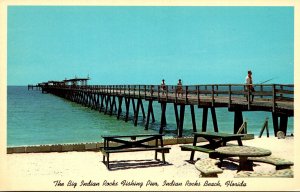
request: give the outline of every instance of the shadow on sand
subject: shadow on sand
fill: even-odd
[[[111,171],[120,170],[133,169],[142,168],[157,167],[173,165],[167,162],[165,165],[162,161],[158,161],[151,159],[147,159],[145,160],[126,160],[114,161],[110,161],[110,169]]]
[[[230,170],[237,170],[239,166],[239,160],[236,158],[227,158],[229,159],[224,159],[222,164],[222,168]],[[260,166],[259,164],[253,163],[253,167]]]

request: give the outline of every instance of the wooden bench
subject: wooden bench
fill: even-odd
[[[220,163],[220,161],[218,160],[209,158],[205,158],[205,159],[198,160],[195,164],[196,169],[200,171],[202,177],[217,177],[218,172],[219,173],[223,173],[223,170],[216,165]]]
[[[294,177],[293,170],[289,169],[280,169],[282,170],[277,170],[274,172],[268,171],[270,172],[260,172],[246,171],[242,171],[238,172],[235,176],[235,178],[250,177],[266,177],[264,178],[279,177],[292,178]]]
[[[157,158],[157,152],[162,153],[162,159],[164,164],[166,163],[165,160],[165,153],[169,153],[170,147],[164,147],[163,144],[162,134],[142,134],[138,135],[127,135],[115,136],[117,135],[111,136],[102,136],[104,139],[104,146],[100,148],[101,153],[102,151],[103,157],[103,163],[106,164],[107,168],[110,169],[109,161],[110,153],[134,152],[145,151],[155,151],[155,160],[159,160]],[[111,142],[115,142],[116,146],[110,146],[109,143]],[[155,145],[151,145],[148,143],[152,141],[155,141]],[[158,145],[159,140],[160,141],[160,145]],[[132,140],[126,140],[130,138]]]
[[[289,168],[294,165],[294,163],[290,161],[284,159],[271,156],[266,156],[268,157],[249,157],[248,160],[254,162],[261,162],[271,164],[276,166],[276,170],[284,169]]]
[[[211,146],[207,145],[200,146],[186,145],[182,145],[181,147],[180,145],[181,151],[197,151],[201,152],[208,153],[210,158],[217,158],[219,157],[217,152],[213,149],[208,148]]]
[[[212,146],[209,144],[200,146],[186,145],[179,146],[181,147],[181,151],[197,151],[207,153],[209,154],[209,158],[213,158],[214,159],[219,158],[223,158],[227,156],[221,156],[218,152],[214,150]],[[227,146],[237,146],[234,144],[227,144]]]
[[[192,162],[194,161],[194,157],[195,151],[199,151],[207,153],[209,153],[209,157],[214,158],[218,158],[220,154],[214,151],[217,147],[226,146],[228,142],[233,141],[237,141],[238,145],[242,146],[242,143],[241,138],[245,136],[244,134],[232,134],[216,132],[195,132],[194,131],[193,136],[194,134],[193,145],[183,145],[181,148],[182,151],[191,151],[190,160]],[[206,139],[209,143],[209,144],[201,146],[197,146],[198,138],[200,137]]]

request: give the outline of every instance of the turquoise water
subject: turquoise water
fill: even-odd
[[[150,124],[148,131],[144,130],[144,122],[141,111],[137,128],[134,126],[132,116],[127,123],[123,119],[117,120],[116,116],[110,116],[80,105],[55,96],[50,94],[42,94],[41,91],[32,90],[28,91],[26,86],[8,86],[7,133],[7,140],[8,146],[68,143],[78,143],[97,142],[102,141],[101,135],[114,134],[129,134],[152,133],[157,133],[159,129],[161,112],[160,105],[156,102],[153,103],[154,111],[156,122]],[[273,129],[271,113],[263,112],[243,112],[244,118],[248,123],[248,133],[253,133],[258,135],[266,117],[269,117],[269,129],[272,137],[273,135]],[[226,108],[218,108],[216,110],[219,128],[219,132],[233,132],[233,119],[234,115],[232,112],[228,112]],[[176,124],[173,105],[168,103],[166,116],[167,120],[167,125],[165,133],[167,137],[174,137],[176,134]],[[188,137],[192,132],[192,126],[190,109],[187,105],[185,113],[184,128],[183,134]],[[202,124],[202,109],[195,108],[197,127],[199,131]],[[293,133],[294,122],[293,118],[289,118],[288,125],[288,134]],[[208,119],[208,124],[207,129],[213,131],[213,127],[209,110]],[[145,113],[147,110],[147,103],[144,102]],[[130,106],[131,114],[132,115],[132,106]]]

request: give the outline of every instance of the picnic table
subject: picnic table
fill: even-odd
[[[106,163],[107,168],[109,169],[109,154],[111,153],[130,152],[145,151],[149,151],[154,150],[155,152],[155,159],[158,160],[157,158],[157,154],[158,152],[162,153],[162,158],[164,165],[165,163],[165,153],[169,153],[170,147],[164,147],[163,144],[163,134],[139,134],[135,135],[103,135],[102,138],[104,138],[104,146],[100,148],[101,151],[103,155],[103,163]],[[150,145],[149,142],[153,141],[154,145]],[[114,146],[110,145],[112,141],[113,143],[114,141]],[[160,141],[160,145],[158,144]],[[105,158],[106,156],[106,160],[105,162]]]
[[[247,146],[223,146],[225,147],[220,147],[216,149],[217,152],[223,155],[230,156],[238,156],[239,158],[239,163],[238,172],[241,171],[253,171],[253,161],[248,161],[248,157],[258,157],[269,156],[271,155],[271,151],[269,150],[255,147]]]
[[[242,147],[242,143],[241,138],[245,135],[243,134],[231,134],[227,133],[211,132],[194,132],[193,134],[194,136],[193,145],[185,145],[181,146],[181,150],[184,151],[191,151],[190,160],[191,161],[193,161],[195,151],[199,151],[209,153],[212,158],[217,156],[215,149],[222,146],[226,146],[227,142],[232,141],[237,141],[238,145]],[[206,139],[209,143],[210,144],[199,146],[197,146],[197,141],[199,137],[202,137]]]

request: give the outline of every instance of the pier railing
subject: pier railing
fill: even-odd
[[[83,86],[69,85],[50,85],[43,87],[46,89],[61,89],[106,94],[117,96],[127,96],[135,98],[148,99],[157,100],[161,102],[175,102],[189,104],[196,104],[200,105],[208,101],[213,106],[217,104],[219,105],[226,104],[230,108],[232,105],[239,104],[247,105],[249,110],[251,106],[260,105],[264,105],[272,108],[274,112],[277,107],[289,108],[293,109],[294,97],[294,84],[262,84],[252,85],[256,91],[250,91],[249,85],[241,84],[207,84],[205,85],[190,85],[186,86],[168,85],[163,86],[159,85],[87,85]],[[254,95],[254,101],[252,102],[250,98]]]

